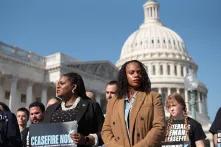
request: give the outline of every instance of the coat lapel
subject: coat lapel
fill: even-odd
[[[81,99],[78,104],[76,108],[77,108],[77,112],[78,110],[79,112],[76,119],[77,121],[78,122],[79,122],[87,109],[88,105],[88,101],[87,101],[82,98]]]
[[[130,133],[130,137],[132,137],[131,134],[132,136],[132,132],[134,129],[135,122],[137,115],[138,111],[140,110],[141,106],[143,103],[145,99],[146,93],[144,92],[138,92],[136,96],[135,101],[131,110],[130,115],[130,121],[129,123],[130,127],[129,126]]]
[[[119,99],[118,104],[118,108],[117,106],[118,110],[115,110],[119,112],[118,113],[120,118],[121,124],[122,122],[121,127],[123,128],[123,132],[126,137],[127,135],[127,140],[125,142],[126,146],[129,146],[130,142],[127,128],[125,123],[125,119],[124,115],[125,117],[124,110],[125,112],[124,108],[125,110],[124,106],[125,108],[124,103],[124,98],[120,98],[122,99]]]

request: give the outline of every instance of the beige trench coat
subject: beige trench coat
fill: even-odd
[[[124,111],[124,100],[122,97],[121,99],[113,98],[108,102],[106,115],[102,130],[102,137],[106,147],[155,147],[159,146],[160,142],[164,140],[165,122],[164,108],[162,104],[160,95],[155,92],[146,93],[148,92],[138,92],[135,97],[135,101],[131,110],[130,115],[129,123],[130,125],[128,130],[125,124]]]

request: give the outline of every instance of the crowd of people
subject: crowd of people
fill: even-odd
[[[86,92],[85,86],[82,77],[78,74],[73,72],[62,75],[56,85],[56,97],[49,99],[45,109],[45,105],[37,101],[30,104],[29,108],[21,107],[17,111],[15,116],[4,103],[0,102],[0,147],[13,147],[30,146],[29,133],[29,126],[33,124],[54,123],[60,123],[73,121],[77,121],[78,127],[76,132],[71,132],[70,137],[78,147],[100,146],[111,147],[160,147],[163,143],[184,142],[188,144],[192,147],[204,147],[206,136],[200,123],[188,116],[185,102],[183,97],[179,93],[174,93],[168,96],[164,105],[171,116],[167,119],[165,116],[164,108],[160,94],[151,90],[151,83],[144,66],[139,60],[131,60],[124,64],[119,71],[118,78],[116,81],[111,81],[106,84],[105,90],[107,103],[106,110],[106,114],[103,113],[100,106],[96,101],[96,97],[94,93],[90,91]],[[214,135],[214,145],[217,145],[217,135],[221,128],[221,109],[220,107],[209,131]],[[30,119],[30,125],[27,124]]]

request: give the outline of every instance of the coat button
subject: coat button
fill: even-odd
[[[113,125],[115,125],[115,122],[113,120]]]
[[[139,118],[142,120],[144,120],[144,117]]]
[[[140,133],[137,133],[137,137],[140,137]]]

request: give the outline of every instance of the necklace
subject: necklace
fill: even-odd
[[[65,111],[70,110],[75,108],[79,102],[81,98],[79,97],[77,97],[74,103],[69,107],[67,107],[66,108],[65,103],[63,100],[61,103],[61,107],[63,111]]]

